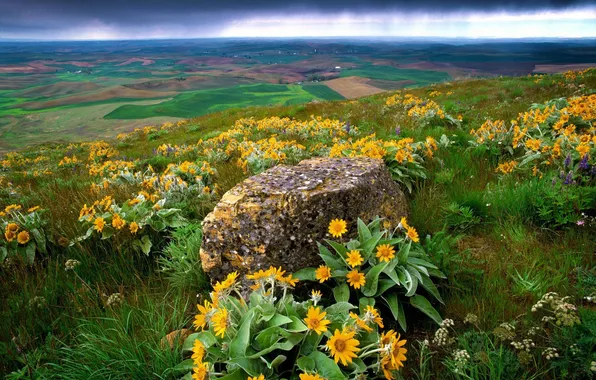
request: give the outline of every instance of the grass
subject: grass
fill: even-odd
[[[484,360],[471,372],[475,378],[569,378],[560,372],[539,366],[530,371],[520,365],[512,351],[494,345],[489,333],[501,323],[529,316],[529,309],[545,291],[556,291],[577,300],[596,292],[594,268],[596,244],[591,230],[572,225],[563,228],[547,225],[538,217],[535,199],[550,188],[549,180],[515,176],[502,179],[494,172],[499,158],[484,150],[470,148],[468,130],[479,127],[487,117],[509,120],[532,104],[576,93],[577,86],[535,83],[533,78],[520,77],[461,81],[408,90],[420,97],[436,89],[444,94],[434,99],[455,114],[462,114],[463,122],[460,128],[436,125],[418,129],[411,120],[385,110],[386,93],[352,101],[316,102],[293,105],[294,99],[322,99],[336,97],[323,86],[257,85],[209,91],[227,102],[218,106],[196,91],[161,104],[116,109],[112,114],[133,117],[167,113],[223,110],[189,120],[188,124],[152,138],[141,134],[124,143],[110,142],[120,150],[120,156],[162,169],[175,162],[196,157],[156,157],[152,150],[163,144],[187,144],[218,135],[241,117],[289,116],[306,120],[312,115],[348,120],[366,132],[388,139],[395,138],[395,126],[401,126],[400,137],[449,136],[454,143],[426,163],[427,181],[418,181],[409,197],[410,223],[418,229],[425,248],[449,277],[439,287],[446,305],[436,305],[444,317],[456,319],[459,336],[456,346],[477,353]],[[179,378],[182,374],[175,367],[183,358],[178,346],[167,349],[160,343],[165,335],[181,328],[189,328],[198,294],[209,288],[199,269],[200,220],[214,206],[191,199],[183,206],[193,214],[188,226],[164,234],[151,256],[135,255],[127,245],[109,240],[81,243],[65,249],[57,244],[31,268],[17,261],[0,267],[0,319],[0,372],[28,377],[55,378]],[[48,156],[54,175],[35,177],[4,170],[18,192],[13,194],[0,188],[0,207],[16,202],[48,206],[54,240],[81,234],[77,218],[81,206],[98,198],[88,187],[92,179],[84,166],[74,170],[58,169],[57,162],[69,151],[63,143],[22,150],[26,157]],[[436,327],[422,322],[414,323],[405,334],[409,349],[404,378],[457,378],[449,371],[451,352],[442,356],[426,354],[414,345],[416,340],[431,339]],[[216,180],[223,193],[248,176],[232,162],[218,163]],[[459,325],[469,312],[479,316],[478,328],[487,333],[474,332]],[[107,306],[107,298],[116,292],[122,294],[123,304]],[[78,259],[82,264],[74,271],[65,271],[64,264],[67,259]],[[132,190],[123,187],[112,196],[124,200]],[[583,80],[587,88],[596,88],[596,78],[592,76]],[[580,305],[585,320],[590,321],[590,306]],[[23,131],[11,130],[10,139],[16,142]],[[395,323],[387,314],[385,324],[392,327]],[[263,106],[226,109],[246,104]]]

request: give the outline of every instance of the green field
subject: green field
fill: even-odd
[[[348,69],[342,70],[340,76],[342,77],[357,76],[367,78],[380,80],[401,81],[409,80],[415,82],[414,86],[423,86],[431,84],[450,80],[451,78],[448,74],[444,72],[425,70],[403,69],[390,66],[380,65],[374,65],[370,63],[365,63],[354,69]]]
[[[315,100],[338,100],[342,99],[341,95],[323,85],[309,85],[305,86],[291,85],[257,84],[253,85],[243,85],[226,88],[211,89],[180,94],[171,100],[148,106],[126,105],[120,107],[106,115],[105,119],[138,119],[161,116],[181,117],[185,118],[199,116],[227,109],[251,106],[286,105],[305,103]]]

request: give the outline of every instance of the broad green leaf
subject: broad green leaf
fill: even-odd
[[[406,265],[408,260],[409,253],[411,246],[411,241],[409,241],[406,245],[402,246],[399,251],[397,256],[398,258],[398,262],[403,265]]]
[[[285,330],[289,332],[302,332],[307,330],[308,329],[306,325],[297,317],[291,314],[290,318],[292,321],[291,323],[284,327]]]
[[[193,359],[187,359],[175,365],[174,368],[177,371],[181,371],[179,372],[186,371],[192,371],[195,366]]]
[[[44,254],[46,253],[46,242],[45,235],[35,228],[35,229],[30,230],[36,242],[40,252]]]
[[[284,340],[270,346],[254,354],[247,356],[247,359],[257,359],[264,355],[276,350],[281,350],[288,351],[292,350],[295,346],[301,342],[305,334],[299,333],[287,333],[284,329],[280,329],[279,332],[285,336]]]
[[[306,356],[302,356],[297,359],[296,364],[299,369],[303,372],[313,372],[315,369],[315,361],[311,358]]]
[[[281,327],[270,327],[263,330],[256,336],[255,341],[256,345],[254,348],[258,350],[262,350],[273,345],[282,339],[280,332]]]
[[[346,380],[347,378],[343,374],[337,363],[326,355],[318,351],[310,353],[309,358],[313,359],[315,363],[315,367],[318,374],[328,380]]]
[[[438,269],[435,265],[423,259],[411,257],[408,259],[408,263],[413,264],[420,266],[426,267],[427,268]]]
[[[216,378],[219,380],[245,380],[249,376],[256,377],[265,372],[267,367],[262,361],[258,359],[236,358],[228,361],[228,362],[236,365],[240,368],[222,377]]]
[[[383,263],[378,264],[370,269],[366,275],[366,282],[362,289],[362,293],[366,296],[374,296],[377,291],[379,278],[380,273],[384,270],[388,263]]]
[[[422,282],[422,276],[418,269],[410,265],[407,265],[406,268],[407,271],[420,282]]]
[[[338,302],[330,306],[325,309],[329,316],[343,315],[347,315],[347,313],[351,310],[356,308],[357,307],[347,302]]]
[[[0,263],[3,262],[6,258],[8,254],[8,252],[7,248],[3,247],[0,247]]]
[[[276,313],[277,310],[274,305],[273,305],[269,303],[263,303],[258,306],[260,310],[260,317],[258,321],[268,321],[272,319]]]
[[[316,334],[315,332],[312,332],[307,334],[304,340],[301,345],[300,350],[300,354],[303,355],[308,355],[317,349],[317,348],[324,336],[323,334],[321,335]]]
[[[301,281],[314,281],[316,280],[315,273],[316,269],[314,268],[305,268],[293,273],[293,277],[296,278]]]
[[[387,304],[395,320],[397,320],[401,328],[405,331],[407,327],[406,322],[405,314],[402,306],[399,301],[399,297],[396,292],[392,292],[383,297]]]
[[[346,265],[339,260],[335,258],[331,252],[325,247],[319,243],[317,243],[319,247],[319,254],[327,266],[328,266],[333,270],[337,270],[342,269],[346,267]]]
[[[29,265],[33,265],[35,259],[36,245],[35,243],[31,242],[26,246],[26,252],[25,250],[27,262]]]
[[[363,242],[362,247],[361,245],[363,257],[365,262],[368,261],[373,253],[374,249],[377,245],[379,241],[382,237],[382,233],[377,233],[373,235],[370,238]]]
[[[344,245],[331,240],[325,239],[325,243],[326,242],[334,249],[338,256],[345,259],[347,256],[347,249]]]
[[[359,218],[358,218],[357,222],[357,226],[359,238],[360,242],[363,242],[367,240],[372,236],[370,231],[364,222]]]
[[[291,321],[293,320],[288,317],[278,313],[279,314],[275,314],[273,318],[266,323],[267,327],[271,327],[280,326],[293,322]]]
[[[431,276],[443,279],[444,279],[448,278],[439,270],[435,269],[429,269],[428,271]]]
[[[380,278],[378,288],[375,297],[377,297],[381,295],[388,290],[394,286],[395,286],[395,282],[392,280],[388,279]]]
[[[334,297],[337,303],[338,302],[348,302],[350,297],[350,291],[349,287],[346,283],[342,283],[341,285],[336,286],[333,290]]]
[[[431,294],[440,302],[444,304],[444,303],[437,288],[430,277],[422,275],[422,281],[421,283],[424,289],[425,289]]]
[[[425,297],[420,295],[416,295],[410,298],[410,302],[413,306],[421,311],[432,319],[438,324],[441,324],[443,320],[439,313],[437,311]]]
[[[268,368],[272,369],[276,369],[278,367],[287,360],[287,356],[283,355],[277,355],[272,362],[268,366]]]
[[[229,354],[231,358],[237,358],[244,357],[250,342],[250,332],[251,324],[253,320],[255,313],[253,308],[246,314],[242,318],[240,325],[236,334],[232,341],[230,343]]]

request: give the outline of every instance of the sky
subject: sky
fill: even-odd
[[[241,37],[345,37],[349,36],[370,37],[429,37],[514,38],[543,37],[551,38],[596,37],[596,1],[556,0],[503,1],[493,0],[371,0],[365,1],[343,0],[308,1],[258,0],[32,0],[0,0],[0,39],[75,40],[149,39],[162,38]]]

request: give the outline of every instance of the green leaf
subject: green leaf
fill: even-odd
[[[339,256],[342,258],[346,258],[347,256],[347,249],[344,245],[331,240],[325,239],[325,240],[329,245],[333,247],[333,248],[337,254]]]
[[[330,316],[341,315],[347,315],[347,313],[351,310],[356,308],[357,307],[347,302],[338,302],[326,308],[325,310]]]
[[[392,280],[388,279],[380,278],[378,288],[375,297],[377,297],[381,295],[388,290],[394,286],[395,286],[395,282]]]
[[[27,262],[29,265],[33,265],[35,258],[36,248],[36,244],[32,242],[28,242],[30,243],[26,246],[26,250],[25,250]]]
[[[8,255],[8,251],[6,247],[0,247],[0,263],[3,262]]]
[[[280,326],[293,322],[291,321],[293,320],[288,317],[278,313],[279,314],[275,314],[273,318],[266,323],[267,327],[271,327]]]
[[[411,246],[411,241],[409,241],[408,244],[404,245],[405,246],[400,247],[400,249],[397,256],[398,258],[398,262],[403,265],[407,264],[409,254]]]
[[[195,366],[193,359],[187,359],[183,361],[174,366],[174,369],[181,372],[192,371]]]
[[[350,291],[349,287],[346,283],[342,283],[341,285],[336,286],[333,290],[334,297],[337,303],[338,302],[348,302],[350,297]]]
[[[422,283],[421,281],[422,286],[440,302],[444,305],[444,303],[441,297],[437,288],[430,277],[423,275],[422,278]]]
[[[280,332],[281,328],[276,326],[270,327],[263,330],[257,335],[255,339],[256,345],[255,349],[262,350],[273,345],[282,339]]]
[[[308,329],[306,325],[297,317],[293,315],[289,318],[293,321],[288,325],[284,328],[284,329],[289,332],[302,332],[307,330]]]
[[[336,270],[345,268],[345,264],[335,258],[331,252],[325,247],[321,244],[317,242],[319,249],[319,254],[327,266],[329,266],[332,270]]]
[[[374,296],[377,291],[379,278],[380,273],[384,270],[388,263],[383,263],[378,264],[370,269],[366,275],[366,280],[365,284],[362,288],[362,293],[366,296]]]
[[[219,380],[243,380],[247,379],[246,372],[248,375],[253,377],[258,376],[266,370],[266,365],[259,360],[251,360],[244,358],[238,358],[228,361],[231,363],[235,364],[240,368],[222,377],[216,378]],[[258,367],[262,370],[258,372],[255,371]],[[251,369],[250,373],[246,368]]]
[[[324,335],[319,335],[313,332],[306,335],[306,336],[300,347],[300,354],[303,355],[308,355],[313,352],[316,351]]]
[[[314,268],[305,268],[293,273],[293,277],[296,278],[301,281],[316,281],[316,279],[315,275],[316,269]]]
[[[140,240],[138,239],[134,240],[133,244],[141,249],[144,254],[149,255],[152,245],[152,243],[149,237],[150,236],[144,235]]]
[[[301,356],[303,357],[298,358],[296,362],[297,367],[303,372],[313,372],[315,369],[315,362],[312,358],[305,356]]]
[[[276,369],[278,367],[287,360],[287,356],[283,355],[277,355],[272,362],[268,366],[268,368],[272,369]]]
[[[368,261],[379,241],[382,238],[383,234],[381,233],[376,233],[368,239],[362,243],[362,247],[361,245],[364,261]]]
[[[37,228],[31,230],[31,232],[34,238],[38,248],[41,253],[44,254],[46,253],[46,240],[44,234],[39,231]]]
[[[275,315],[277,310],[276,310],[275,306],[269,303],[263,303],[258,306],[258,307],[261,312],[260,317],[258,321],[266,321],[264,322],[271,320]]]
[[[406,322],[405,314],[402,306],[399,301],[398,294],[394,292],[388,294],[383,298],[388,306],[395,320],[397,320],[401,328],[405,331],[407,327]]]
[[[437,311],[425,297],[420,295],[416,295],[410,298],[410,302],[413,306],[421,311],[432,319],[438,324],[441,324],[443,320],[439,313]]]
[[[364,312],[367,306],[374,306],[375,304],[375,299],[373,298],[363,297],[359,299],[359,309],[361,313],[365,313]]]
[[[363,242],[369,239],[372,235],[370,231],[364,222],[359,218],[358,218],[357,222],[357,226],[359,238],[360,242]]]
[[[276,350],[280,350],[289,351],[293,349],[296,345],[302,341],[304,334],[302,333],[288,333],[281,329],[279,329],[281,334],[285,335],[285,340],[281,341],[266,348],[254,354],[247,356],[247,359],[258,359],[264,355]]]
[[[253,320],[255,313],[253,308],[248,313],[244,315],[241,321],[236,335],[230,343],[229,354],[231,358],[235,358],[244,357],[246,354],[246,349],[248,348],[250,341],[250,332],[251,324]]]
[[[347,378],[342,372],[338,365],[330,358],[324,354],[318,351],[314,351],[309,356],[315,363],[315,368],[318,374],[328,380],[346,380]]]

